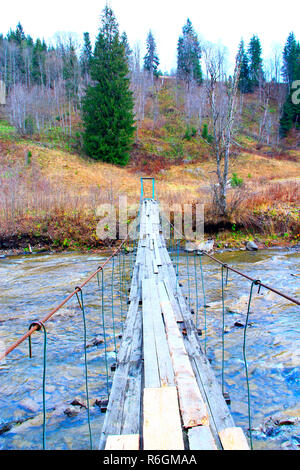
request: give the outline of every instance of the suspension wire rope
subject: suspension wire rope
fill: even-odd
[[[199,259],[201,278],[202,291],[203,299],[203,303],[204,323],[204,351],[206,355],[207,349],[207,320],[206,303],[205,286],[204,279],[202,262],[202,258],[203,254],[201,253],[199,257]]]
[[[125,304],[126,304],[128,299],[127,294],[128,284],[128,280],[126,276],[126,265],[125,254],[125,250],[122,250],[122,287],[123,297],[125,294],[126,300]],[[121,316],[122,324],[122,331],[124,326],[123,324],[125,319],[122,314]]]
[[[115,266],[114,257],[112,259],[111,284],[111,308],[112,322],[113,330],[114,346],[115,360],[117,357],[117,350],[116,337],[115,324],[114,305],[114,270]]]
[[[221,270],[222,298],[222,382],[221,380],[222,386],[222,390],[223,396],[225,391],[224,388],[224,372],[225,352],[225,310],[224,289],[224,270],[225,268],[227,273],[228,272],[227,267],[227,265],[223,265],[221,266]]]
[[[251,284],[248,303],[246,319],[244,328],[243,343],[243,354],[245,371],[247,391],[248,409],[248,420],[249,434],[251,450],[253,450],[252,428],[251,419],[251,404],[250,389],[249,380],[248,367],[246,353],[246,338],[248,322],[250,313],[251,301],[252,301],[253,289],[255,285],[259,285],[259,289],[260,291],[261,284],[260,280],[252,280]]]
[[[196,298],[196,328],[198,328],[198,306],[199,308],[198,301],[198,290],[197,273],[196,252],[194,252],[194,276],[195,280]]]
[[[83,338],[84,356],[85,378],[86,399],[87,401],[87,413],[88,424],[90,444],[91,451],[93,448],[92,433],[91,429],[90,410],[89,396],[88,377],[87,354],[87,348],[86,344],[87,336],[86,317],[82,290],[80,287],[76,287],[76,289],[79,289],[80,294],[80,298],[79,300],[78,292],[76,292],[76,296],[80,307],[82,312],[84,337]]]
[[[189,266],[189,254],[187,250],[186,253],[186,265],[187,269],[188,285],[188,296],[189,310],[191,310],[191,306],[190,293],[190,283]]]
[[[102,327],[103,331],[104,347],[105,366],[106,370],[106,383],[107,397],[109,397],[109,377],[108,366],[107,347],[106,330],[105,326],[105,322],[104,301],[104,272],[102,268],[101,271],[101,287],[100,289],[99,272],[97,274],[97,279],[99,290],[101,290],[101,307]]]
[[[120,316],[122,323],[123,323],[123,308],[122,291],[122,278],[121,261],[121,251],[118,255],[118,259],[119,275],[119,289],[120,307]],[[123,324],[122,325],[123,328]]]
[[[43,369],[42,390],[43,415],[43,423],[42,444],[43,450],[46,450],[46,375],[47,353],[47,332],[44,324],[40,321],[35,321],[30,324],[29,331],[33,326],[37,326],[37,331],[43,330],[44,339],[43,350]],[[31,336],[28,337],[29,343],[29,357],[32,358],[32,351]]]

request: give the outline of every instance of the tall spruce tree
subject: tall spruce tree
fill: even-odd
[[[289,131],[294,127],[300,130],[300,111],[299,92],[294,89],[293,82],[300,79],[300,44],[296,40],[294,33],[290,33],[286,42],[283,53],[283,61],[282,74],[284,79],[288,86],[286,99],[282,109],[280,120],[279,133],[280,137],[283,138],[287,136]],[[297,83],[295,83],[296,87],[297,89]]]
[[[83,136],[85,152],[93,158],[116,164],[124,165],[128,162],[130,150],[133,142],[134,126],[133,106],[134,107],[132,94],[129,88],[128,67],[124,49],[119,37],[118,25],[112,9],[106,5],[103,11],[100,30],[95,45],[94,53],[91,64],[91,77],[94,83],[88,86],[82,105],[82,116],[85,129]]]
[[[179,38],[177,48],[177,74],[179,78],[184,80],[189,83],[194,80],[200,85],[202,81],[202,73],[200,61],[201,57],[201,50],[197,36],[193,28],[191,21],[188,19],[182,30],[182,34]]]
[[[285,81],[290,87],[293,81],[300,78],[298,75],[299,71],[300,57],[300,43],[296,41],[295,35],[292,31],[288,37],[284,48],[283,55],[283,60],[282,75]]]
[[[151,76],[154,77],[152,76],[158,77],[158,71],[159,59],[156,50],[156,44],[155,40],[151,31],[149,31],[146,42],[146,46],[147,52],[144,58],[144,69],[150,72]]]
[[[79,64],[74,43],[73,42],[70,36],[68,46],[65,48],[63,58],[63,78],[65,83],[65,87],[69,101],[72,101],[75,106],[77,102],[80,71]]]
[[[84,42],[82,50],[80,57],[80,63],[81,75],[84,79],[85,78],[90,74],[90,69],[92,57],[92,48],[90,38],[90,36],[88,32],[84,32],[83,36]]]
[[[255,35],[253,35],[250,41],[248,49],[249,63],[250,82],[252,91],[259,86],[261,82],[264,78],[263,67],[263,61],[261,56],[262,50],[259,38]]]
[[[287,136],[289,131],[294,127],[300,131],[300,103],[295,101],[293,98],[295,90],[290,89],[285,102],[283,106],[282,112],[280,120],[279,134],[282,139]]]
[[[121,42],[124,48],[126,58],[127,58],[128,64],[130,67],[130,63],[132,56],[132,49],[131,49],[129,44],[127,35],[125,31],[124,31],[121,36]]]
[[[40,85],[45,83],[45,66],[47,46],[38,38],[35,43],[33,47],[32,58],[32,74],[33,82],[36,84]]]
[[[249,63],[247,55],[245,51],[244,43],[243,38],[240,42],[239,47],[238,54],[240,58],[240,72],[238,84],[238,87],[241,93],[249,93],[251,89]]]

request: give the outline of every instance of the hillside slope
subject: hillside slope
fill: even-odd
[[[140,177],[152,175],[156,180],[156,194],[161,202],[167,204],[205,203],[205,224],[207,235],[215,238],[217,246],[243,246],[246,239],[254,239],[267,245],[273,244],[294,243],[299,242],[299,207],[300,151],[295,144],[280,150],[268,145],[258,145],[254,138],[241,131],[237,138],[239,142],[233,152],[230,169],[233,184],[229,191],[229,212],[226,220],[217,219],[212,202],[210,186],[215,173],[215,165],[210,149],[193,126],[193,122],[187,127],[182,105],[174,102],[172,91],[162,87],[160,98],[160,114],[155,123],[151,117],[151,101],[148,102],[148,114],[138,132],[130,164],[124,168],[93,160],[73,150],[65,135],[59,140],[52,134],[34,136],[29,139],[19,138],[12,127],[3,120],[0,123],[0,176],[1,184],[0,207],[0,248],[27,248],[28,244],[61,248],[73,248],[90,249],[102,246],[95,233],[97,223],[96,208],[101,203],[113,202],[117,204],[118,196],[126,194],[131,211],[137,210],[140,194]],[[247,119],[247,112],[245,112],[243,127]]]

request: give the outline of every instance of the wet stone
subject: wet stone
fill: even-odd
[[[65,414],[69,417],[74,417],[78,415],[80,411],[78,408],[78,406],[71,406],[69,407],[64,410],[64,414]]]
[[[100,408],[102,413],[105,413],[107,409],[108,403],[108,399],[104,398],[100,399],[96,399],[95,401],[95,405],[96,405]]]
[[[251,241],[248,241],[246,245],[246,250],[251,251],[257,251],[258,249],[258,247],[255,242]]]
[[[72,406],[79,406],[85,408],[87,408],[86,404],[81,400],[79,398],[75,398],[71,403]]]

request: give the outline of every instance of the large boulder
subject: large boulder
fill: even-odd
[[[251,251],[257,251],[258,249],[258,247],[254,241],[248,241],[246,244],[246,250]]]
[[[187,241],[185,243],[185,251],[188,252],[193,252],[197,250],[197,246],[196,243]]]
[[[197,249],[200,252],[204,252],[208,253],[212,251],[214,246],[214,240],[212,239],[208,239],[210,240],[204,241],[198,244]]]

